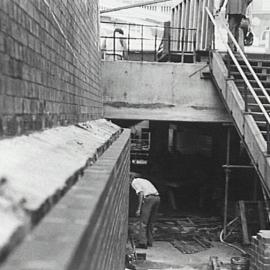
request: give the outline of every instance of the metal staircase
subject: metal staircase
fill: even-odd
[[[254,96],[247,91],[246,83],[237,69],[236,65],[232,64],[230,68],[230,75],[233,79],[239,91],[245,102],[245,108],[246,112],[252,115],[264,138],[268,140],[267,136],[268,132],[268,127],[266,119],[254,97]],[[270,55],[269,59],[265,59],[265,54],[264,59],[260,59],[260,55],[256,55],[247,55],[247,59],[248,59],[251,66],[267,92],[270,96]],[[270,112],[270,103],[260,87],[258,85],[252,74],[250,72],[243,60],[239,59],[238,62],[241,67],[254,90],[258,98],[267,112]]]
[[[210,55],[210,67],[213,79],[228,111],[232,115],[232,119],[239,134],[250,156],[254,167],[260,178],[264,193],[270,197],[270,101],[270,55],[245,55],[237,42],[225,24],[219,26],[213,15],[207,7],[206,9],[207,13],[215,30],[214,33],[219,35],[227,49],[225,54],[215,50],[215,37],[213,37],[212,49]],[[224,39],[224,28],[237,49],[237,53],[234,53],[228,45],[226,36]]]

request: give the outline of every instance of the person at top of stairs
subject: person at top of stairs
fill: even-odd
[[[228,17],[229,28],[238,43],[243,51],[244,51],[244,43],[243,38],[239,38],[240,34],[239,33],[242,19],[246,17],[246,12],[248,5],[253,1],[251,0],[227,0],[226,11],[226,17]],[[232,51],[236,51],[236,49],[231,39],[229,37],[228,39],[228,44],[232,50]],[[225,2],[225,0],[220,0],[219,9],[218,8],[217,13],[218,15],[223,6]]]

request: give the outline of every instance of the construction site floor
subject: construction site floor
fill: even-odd
[[[170,242],[160,241],[155,241],[153,247],[146,249],[137,249],[137,253],[146,253],[146,260],[138,260],[135,264],[137,270],[153,270],[157,269],[168,270],[190,270],[195,269],[200,270],[204,270],[208,269],[209,260],[211,256],[217,256],[220,262],[224,262],[224,266],[230,264],[230,259],[235,256],[239,256],[240,254],[238,251],[221,243],[217,242],[214,243],[214,246],[208,249],[197,253],[191,254],[184,254],[174,247]]]
[[[222,218],[218,217],[205,217],[194,215],[185,216],[187,215],[168,216],[160,215],[155,223],[154,230],[154,235],[155,241],[152,247],[145,249],[136,248],[137,260],[134,264],[137,270],[153,270],[157,269],[168,270],[190,270],[194,269],[201,270],[214,269],[209,266],[211,256],[214,257],[225,267],[222,269],[230,269],[231,258],[241,256],[240,252],[236,249],[232,247],[220,242],[220,233],[222,229]],[[129,218],[129,230],[135,242],[137,241],[140,225],[138,218]],[[239,231],[234,235],[235,243],[239,248],[241,246],[238,241]]]

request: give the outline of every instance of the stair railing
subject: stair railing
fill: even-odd
[[[209,11],[214,9],[214,0],[179,0],[172,9],[171,26],[174,28],[192,29],[196,29],[196,44],[195,51],[208,51],[211,42],[212,28],[213,27],[209,27],[211,23],[210,22],[206,12],[205,7],[209,7]],[[193,32],[189,31],[185,33],[179,33],[175,32],[173,33],[174,39],[177,39],[177,34],[180,35],[180,40],[188,41],[192,41],[193,37]],[[185,50],[192,51],[192,42],[185,42],[187,45]]]
[[[267,130],[266,142],[267,144],[267,154],[270,155],[270,118],[269,114],[263,105],[255,91],[244,72],[239,63],[233,52],[227,42],[224,38],[217,24],[213,15],[206,6],[206,11],[215,29],[219,30],[218,33],[222,41],[226,47],[229,54],[245,83],[245,94],[244,92],[245,100],[245,110],[248,111],[247,96],[247,90],[249,90],[256,102],[264,116],[266,120]],[[245,63],[264,95],[270,105],[270,97],[254,70],[250,64],[244,53],[236,40],[231,32],[226,25],[222,22],[222,26],[226,31],[230,39],[231,39],[239,54]]]

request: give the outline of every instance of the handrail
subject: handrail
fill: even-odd
[[[236,58],[231,49],[227,43],[222,36],[221,34],[220,36],[226,47],[232,59],[241,75],[249,89],[254,98],[265,117],[269,125],[270,123],[270,117],[268,113],[264,107],[250,83],[245,74],[243,70],[239,64]],[[231,32],[225,24],[223,24],[223,26],[240,54],[247,66],[253,76],[258,84],[258,85],[264,94],[267,99],[267,100],[270,104],[270,97],[253,69],[250,64],[235,38]],[[214,18],[213,16],[207,7],[205,8],[209,17],[216,29],[218,28]]]

